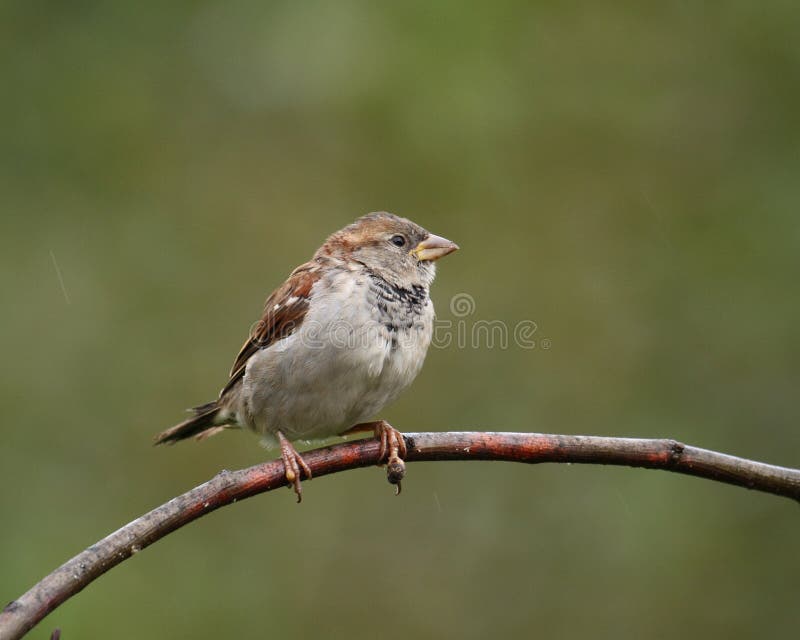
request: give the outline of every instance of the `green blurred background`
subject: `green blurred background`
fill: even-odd
[[[250,434],[229,433],[200,444],[153,449],[150,436],[183,417],[183,408],[213,399],[265,296],[330,233],[368,210],[390,209],[460,243],[462,250],[442,263],[433,293],[442,320],[453,319],[448,301],[460,292],[475,298],[472,320],[535,321],[550,349],[433,349],[413,389],[383,414],[402,430],[479,429],[665,437],[770,462],[800,467],[798,296],[800,225],[800,8],[796,2],[647,2],[234,2],[5,2],[0,5],[0,162],[3,432],[0,447],[0,599],[11,600],[68,557],[150,508],[226,469],[244,467],[270,457]],[[746,638],[795,634],[799,623],[798,507],[783,499],[668,473],[618,468],[474,463],[413,464],[399,499],[376,468],[311,481],[299,508],[287,490],[258,497],[207,516],[124,563],[52,614],[31,636],[44,639],[58,625],[66,638],[372,637],[667,637]]]

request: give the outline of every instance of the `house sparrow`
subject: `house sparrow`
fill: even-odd
[[[311,479],[311,470],[291,444],[294,439],[312,440],[370,429],[381,442],[380,459],[399,465],[394,480],[399,486],[406,451],[402,435],[383,420],[367,422],[411,384],[421,368],[432,337],[434,311],[428,292],[435,275],[435,261],[459,248],[455,243],[431,233],[409,220],[382,211],[365,215],[329,237],[309,261],[295,269],[284,283],[267,298],[263,314],[235,359],[229,378],[218,399],[193,409],[195,416],[155,436],[156,444],[173,442],[193,436],[200,440],[228,428],[247,428],[266,438],[268,444],[279,445],[287,479],[301,501],[301,475]]]

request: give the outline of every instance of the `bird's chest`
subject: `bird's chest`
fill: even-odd
[[[384,359],[380,374],[380,378],[387,378],[391,384],[401,384],[403,389],[413,380],[422,364],[432,337],[434,311],[427,290],[422,287],[402,288],[391,287],[380,281],[371,283],[366,293],[367,305],[371,310],[371,323],[378,337],[376,346],[383,351]]]
[[[427,289],[417,286],[406,288],[394,287],[382,280],[367,276],[349,282],[347,296],[337,296],[336,302],[331,301],[324,317],[320,317],[318,324],[325,336],[324,343],[333,353],[332,360],[341,361],[341,366],[366,381],[368,386],[399,385],[402,389],[412,381],[422,364],[432,337],[434,313]]]
[[[365,276],[357,278],[348,278],[328,288],[332,295],[309,316],[310,323],[303,328],[317,334],[318,351],[310,353],[310,361],[316,363],[314,376],[326,381],[328,388],[335,388],[335,402],[342,411],[344,422],[361,421],[373,416],[409,386],[421,368],[432,336],[434,313],[427,289],[392,287],[382,280]]]

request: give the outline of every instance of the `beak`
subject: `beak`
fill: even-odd
[[[431,234],[424,240],[417,245],[410,253],[416,257],[421,261],[434,261],[455,251],[459,248],[457,244],[442,237]]]

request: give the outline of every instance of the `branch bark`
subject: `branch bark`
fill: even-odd
[[[556,462],[606,464],[667,470],[740,486],[793,499],[800,502],[800,470],[775,466],[686,445],[667,439],[642,439],[521,433],[448,432],[444,433],[404,433],[408,450],[407,461],[494,460],[530,463]],[[0,640],[16,640],[24,635],[54,609],[110,569],[166,535],[208,513],[239,500],[286,485],[282,462],[276,460],[238,471],[223,471],[207,482],[173,499],[131,522],[85,550],[51,573],[0,612]],[[303,454],[315,477],[377,464],[379,442],[369,439],[349,442],[307,452]]]

